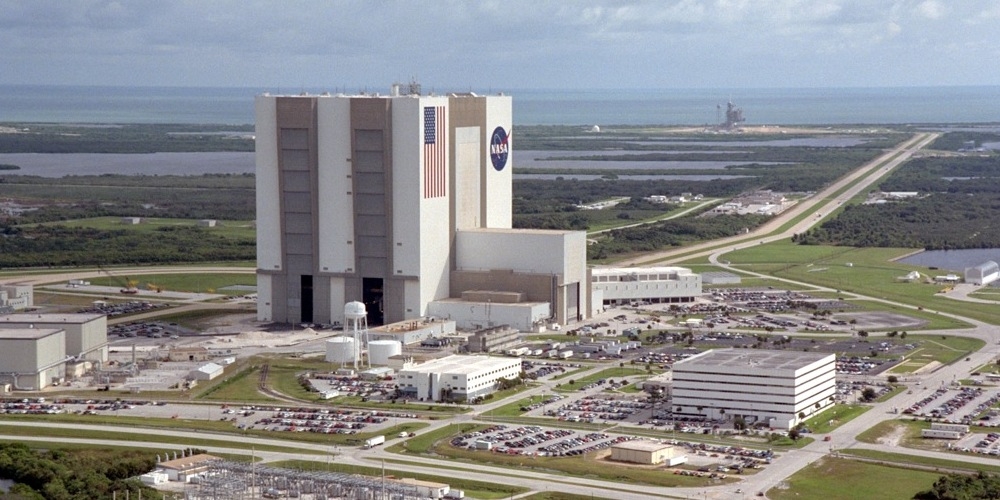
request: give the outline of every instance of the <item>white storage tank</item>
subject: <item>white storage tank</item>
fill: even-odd
[[[358,349],[356,344],[353,338],[345,336],[337,336],[326,341],[326,361],[340,364],[353,363],[357,359]]]
[[[370,342],[368,346],[369,352],[369,360],[372,365],[387,365],[391,356],[402,354],[402,345],[400,341],[396,340],[376,340]]]

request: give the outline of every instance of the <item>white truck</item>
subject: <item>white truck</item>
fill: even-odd
[[[364,443],[364,448],[369,449],[382,444],[385,442],[385,435],[379,435],[367,439]]]

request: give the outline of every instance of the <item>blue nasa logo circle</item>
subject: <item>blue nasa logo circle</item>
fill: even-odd
[[[492,164],[495,170],[502,171],[505,167],[507,163],[510,149],[509,146],[509,134],[501,127],[496,127],[492,134],[490,142],[490,156]]]

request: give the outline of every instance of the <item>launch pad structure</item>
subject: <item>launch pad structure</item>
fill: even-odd
[[[416,500],[422,497],[415,486],[383,478],[324,471],[304,471],[237,462],[219,460],[211,463],[207,471],[199,478],[195,491],[186,491],[185,500],[248,500],[264,498],[299,498],[305,500],[331,500],[335,499],[358,500]]]

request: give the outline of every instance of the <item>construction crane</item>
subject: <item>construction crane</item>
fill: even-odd
[[[98,265],[99,271],[116,280],[122,288],[118,291],[123,294],[138,294],[138,281],[129,279],[129,278],[112,274],[102,266]]]

